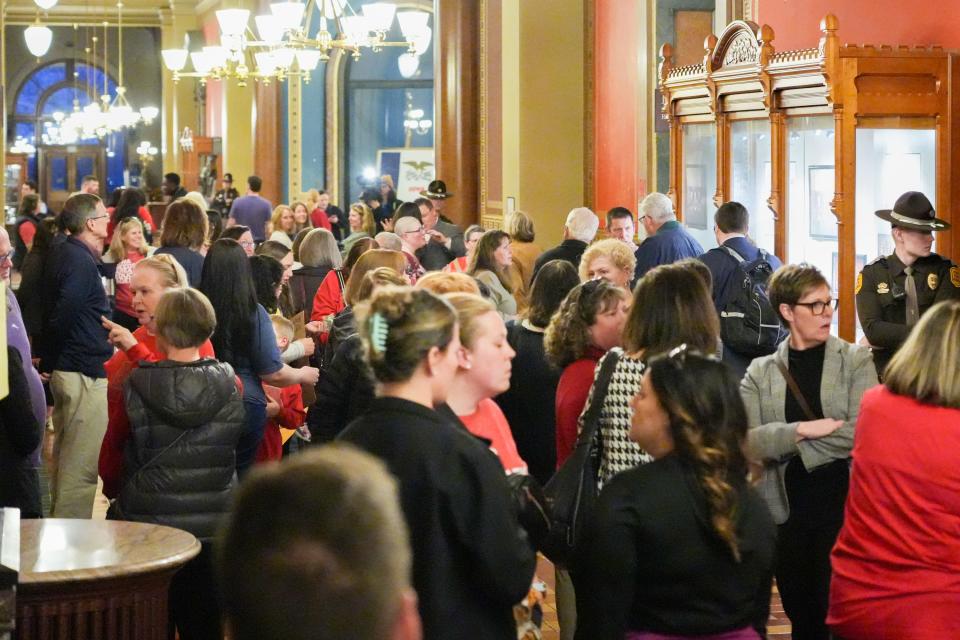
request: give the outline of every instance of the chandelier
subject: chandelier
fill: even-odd
[[[239,86],[245,86],[250,77],[268,84],[272,79],[282,80],[297,76],[309,84],[311,72],[323,61],[328,61],[333,50],[340,50],[358,59],[365,48],[378,53],[386,47],[402,47],[408,51],[401,57],[407,69],[429,47],[432,35],[428,22],[429,14],[423,11],[396,11],[396,5],[385,2],[374,2],[363,5],[357,13],[346,0],[308,0],[304,2],[288,1],[271,3],[269,14],[255,16],[256,35],[249,26],[250,11],[243,9],[224,9],[216,12],[220,30],[220,44],[191,52],[186,49],[169,49],[160,51],[165,65],[171,71],[175,82],[184,77],[198,78],[202,84],[209,80],[235,79]],[[387,36],[395,16],[399,24],[404,41],[388,41]],[[319,27],[312,38],[308,31],[309,19],[315,8],[320,12]],[[195,71],[185,72],[188,57]]]

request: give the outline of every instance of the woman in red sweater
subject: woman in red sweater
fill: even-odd
[[[938,304],[926,312],[887,367],[883,386],[874,387],[863,396],[852,452],[853,462],[844,522],[833,551],[828,624],[836,635],[847,640],[892,640],[896,639],[929,640],[960,637],[960,417],[960,376],[956,373],[960,354],[960,302],[954,300]]]
[[[351,248],[342,267],[329,271],[322,281],[315,295],[310,316],[311,321],[326,321],[345,309],[344,290],[346,282],[349,278],[351,270],[364,252],[380,247],[373,238],[363,238],[355,243]],[[327,341],[328,329],[317,336],[323,344]]]
[[[554,366],[563,371],[559,381],[556,397],[556,444],[558,469],[572,453],[578,434],[578,419],[583,410],[594,379],[595,366],[608,349],[621,344],[621,335],[626,321],[630,298],[627,290],[602,279],[597,279],[579,285],[569,293],[552,319],[546,331],[544,344],[547,357]]]
[[[115,498],[119,492],[125,444],[130,434],[130,427],[125,408],[123,386],[131,371],[137,367],[141,361],[156,362],[166,359],[156,342],[155,310],[163,293],[170,288],[188,288],[187,275],[174,257],[164,254],[143,259],[136,263],[130,285],[133,295],[133,308],[141,326],[133,332],[103,317],[103,326],[109,331],[108,340],[118,349],[105,365],[108,381],[108,426],[101,448],[99,460],[99,474],[103,481],[103,493],[109,498]],[[200,357],[215,357],[212,345],[208,339],[200,348]]]

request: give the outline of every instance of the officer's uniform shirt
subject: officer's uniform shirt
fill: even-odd
[[[878,258],[865,267],[858,276],[855,289],[858,317],[868,341],[874,348],[874,358],[878,372],[882,371],[894,353],[905,340],[910,330],[906,325],[905,266],[894,253],[893,255]],[[918,259],[913,265],[920,316],[933,305],[943,300],[960,299],[960,267],[954,266],[951,261],[936,254],[932,254]]]

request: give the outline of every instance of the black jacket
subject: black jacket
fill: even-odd
[[[48,253],[31,250],[27,255],[21,267],[21,283],[16,292],[16,296],[21,309],[23,321],[28,335],[32,340],[36,341],[41,332],[43,319],[44,301],[42,287],[44,262]]]
[[[13,265],[16,270],[21,270],[24,261],[28,253],[28,249],[21,237],[20,233],[20,229],[23,224],[32,224],[35,230],[40,226],[40,218],[34,215],[26,215],[17,218],[14,231],[11,235],[15,251],[13,259]]]
[[[412,402],[396,398],[376,398],[366,413],[352,423],[339,437],[383,459],[399,481],[401,503],[410,532],[413,555],[413,585],[417,592],[425,639],[438,640],[466,639],[515,640],[517,634],[511,608],[527,594],[536,564],[535,554],[519,524],[504,472],[495,455],[453,418]]]
[[[546,251],[537,258],[534,265],[533,276],[535,277],[542,266],[548,262],[555,259],[565,260],[571,263],[575,268],[579,268],[581,257],[588,245],[586,242],[574,239],[567,239],[557,246]]]
[[[0,403],[0,507],[12,507],[21,509],[21,518],[41,518],[42,514],[38,469],[34,466],[32,455],[42,440],[42,425],[37,422],[30,403],[30,393],[20,354],[16,348],[7,346],[9,393]]]
[[[170,526],[188,531],[204,542],[211,541],[216,534],[221,518],[228,510],[230,494],[235,484],[235,448],[245,428],[245,410],[231,365],[210,359],[190,363],[167,361],[144,363],[131,373],[124,386],[125,402],[131,428],[131,436],[125,449],[123,481],[118,500],[118,514],[122,519]]]
[[[757,492],[743,481],[736,485],[737,499],[736,531],[741,557],[739,564],[712,528],[706,498],[693,469],[674,454],[619,474],[604,487],[577,553],[572,571],[577,597],[577,640],[622,640],[627,631],[644,631],[687,637],[716,634],[752,626],[764,637],[769,610],[777,529],[767,507]]]
[[[362,339],[356,333],[337,344],[332,360],[322,372],[316,386],[316,401],[308,410],[307,420],[314,442],[327,442],[333,440],[352,421],[365,411],[375,397],[375,385],[363,355]]]
[[[304,311],[309,318],[315,295],[324,278],[331,269],[327,267],[309,267],[305,266],[294,271],[288,283],[292,315]]]

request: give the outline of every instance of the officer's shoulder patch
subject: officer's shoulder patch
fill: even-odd
[[[956,266],[950,267],[950,280],[954,287],[960,288],[960,267]]]
[[[863,281],[863,275],[862,270],[857,276],[855,290],[855,294],[859,294],[860,291],[862,287]]]

